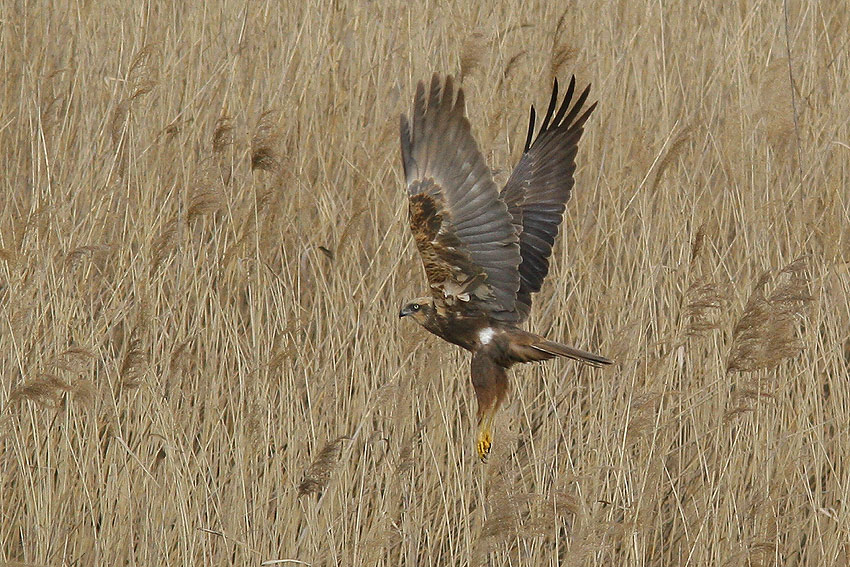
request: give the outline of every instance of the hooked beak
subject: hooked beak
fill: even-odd
[[[399,318],[402,318],[409,315],[413,312],[409,307],[405,306],[399,313]]]

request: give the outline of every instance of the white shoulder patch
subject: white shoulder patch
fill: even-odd
[[[478,336],[480,342],[485,345],[490,343],[495,333],[492,327],[487,327],[480,330]]]

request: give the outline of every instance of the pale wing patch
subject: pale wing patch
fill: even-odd
[[[487,327],[480,330],[478,336],[479,340],[482,345],[486,345],[490,343],[494,337],[495,333],[492,327]]]

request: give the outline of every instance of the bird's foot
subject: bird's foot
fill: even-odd
[[[478,456],[482,463],[486,463],[492,446],[492,438],[490,428],[488,427],[480,429],[476,445]]]

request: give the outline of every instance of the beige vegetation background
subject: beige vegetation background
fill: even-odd
[[[5,2],[0,12],[0,564],[17,565],[387,565],[838,565],[850,561],[850,459],[848,157],[850,153],[850,14],[843,0],[789,2],[787,37],[782,2],[484,2],[476,8],[431,2],[323,3]],[[530,328],[617,359],[616,367],[601,372],[564,361],[515,369],[510,406],[500,413],[491,464],[478,464],[473,445],[475,407],[465,355],[396,316],[400,303],[424,290],[423,272],[408,232],[397,137],[398,115],[408,109],[416,83],[435,71],[461,75],[473,129],[500,181],[520,156],[530,103],[544,110],[554,77],[591,84],[599,104],[583,137],[575,186],[549,281],[535,303]]]

